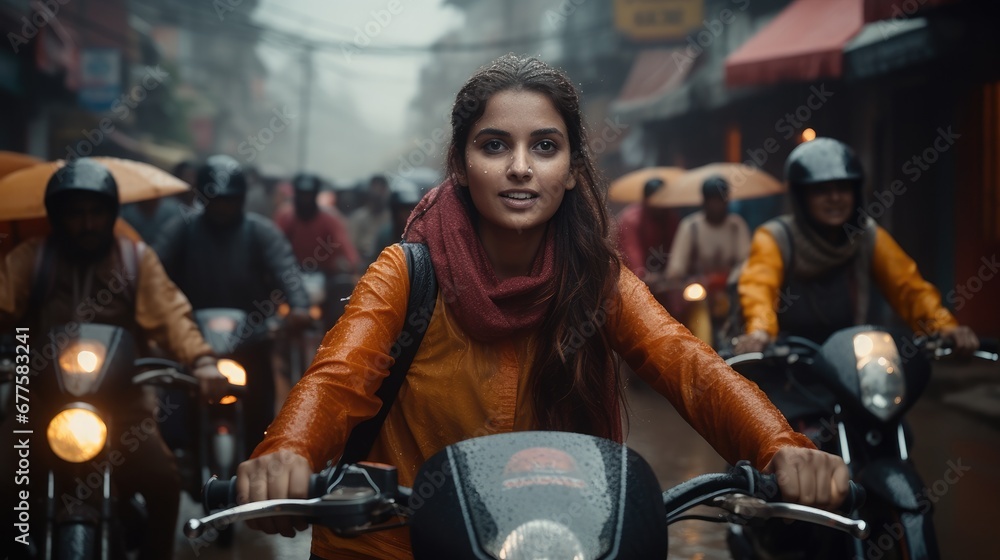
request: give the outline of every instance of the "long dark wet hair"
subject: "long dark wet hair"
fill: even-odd
[[[551,308],[540,326],[535,355],[528,379],[533,412],[541,429],[579,432],[611,438],[619,434],[620,372],[604,326],[616,303],[620,263],[609,234],[610,223],[605,204],[606,188],[591,156],[581,115],[579,95],[566,74],[534,58],[524,58],[509,54],[499,58],[473,75],[457,95],[451,116],[452,138],[447,157],[449,176],[457,184],[466,165],[465,154],[470,130],[483,114],[489,99],[497,93],[510,90],[539,92],[550,100],[566,124],[571,152],[570,170],[576,180],[576,187],[565,192],[564,199],[548,225],[554,229],[556,264]],[[458,189],[468,199],[466,206],[476,215],[467,189]]]

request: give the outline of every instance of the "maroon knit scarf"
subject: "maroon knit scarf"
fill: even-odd
[[[456,187],[448,180],[425,196],[411,214],[404,237],[407,241],[427,244],[439,286],[450,310],[466,333],[474,339],[486,342],[502,340],[518,332],[539,327],[550,306],[554,289],[554,239],[550,231],[545,239],[543,249],[536,255],[529,275],[498,280]]]

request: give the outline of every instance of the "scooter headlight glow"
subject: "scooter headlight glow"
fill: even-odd
[[[217,365],[220,373],[227,378],[232,385],[246,386],[246,372],[244,367],[236,361],[229,359],[219,359]],[[220,404],[230,404],[234,403],[239,399],[232,395],[227,395],[220,399]]]
[[[691,302],[704,300],[708,293],[702,284],[695,282],[685,287],[683,294],[684,300]]]
[[[50,422],[47,429],[47,440],[53,452],[62,459],[69,462],[78,463],[90,460],[97,456],[105,446],[107,438],[107,427],[105,423],[92,407],[83,403],[75,403],[70,405],[55,416]]]
[[[107,352],[106,346],[100,342],[89,340],[83,340],[70,345],[60,353],[58,360],[61,378],[66,390],[75,396],[81,396],[89,392],[94,384],[98,379],[103,368]]]
[[[867,331],[855,335],[853,341],[862,402],[866,409],[882,420],[888,420],[901,408],[905,398],[906,390],[905,380],[897,347],[891,335],[880,331]]]

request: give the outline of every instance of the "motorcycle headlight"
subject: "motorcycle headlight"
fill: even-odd
[[[887,332],[867,331],[854,336],[853,341],[862,402],[866,409],[882,420],[887,420],[899,410],[904,402],[906,390],[902,366],[897,347],[892,337]]]
[[[107,352],[106,346],[96,341],[84,340],[70,345],[60,353],[58,361],[61,374],[61,378],[66,390],[76,396],[81,396],[89,392],[103,368]]]
[[[75,463],[80,463],[92,459],[98,455],[104,447],[107,439],[107,427],[105,423],[92,408],[82,403],[75,403],[63,410],[50,421],[47,430],[47,440],[54,453],[63,460]]]
[[[687,301],[693,302],[696,301],[701,301],[705,299],[707,295],[706,289],[699,283],[695,282],[686,286],[683,292],[683,298]]]
[[[230,359],[219,359],[217,365],[220,373],[228,379],[230,384],[242,386],[246,386],[246,373],[245,368],[235,361]],[[230,404],[234,403],[239,399],[232,395],[227,395],[220,399],[220,404]]]
[[[575,560],[586,560],[582,544],[575,534],[566,526],[554,521],[545,519],[537,519],[522,524],[509,534],[502,542],[498,556],[502,560],[523,560],[541,558],[563,558]]]
[[[217,316],[209,319],[206,324],[206,328],[211,331],[226,334],[232,333],[237,327],[237,322],[234,318],[227,316]]]

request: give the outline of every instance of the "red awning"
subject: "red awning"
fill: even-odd
[[[693,64],[691,58],[682,54],[682,49],[644,49],[636,56],[629,74],[615,102],[619,106],[644,104],[659,98],[682,85]]]
[[[728,86],[764,85],[787,81],[812,81],[824,78],[836,78],[842,74],[842,51],[847,42],[860,31],[863,25],[863,0],[795,0],[759,32],[727,58],[725,65],[726,82]]]
[[[904,18],[912,16],[917,12],[924,8],[954,3],[959,0],[864,0],[864,16],[865,22],[873,22],[886,19]]]

